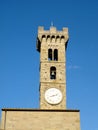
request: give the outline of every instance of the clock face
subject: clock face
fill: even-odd
[[[55,88],[51,88],[47,90],[46,89],[45,96],[45,100],[50,104],[57,104],[61,102],[62,98],[62,94],[60,90]]]

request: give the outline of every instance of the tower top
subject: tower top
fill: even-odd
[[[39,26],[38,29],[37,43],[37,50],[39,51],[41,43],[43,38],[45,38],[47,42],[47,40],[50,36],[50,40],[53,36],[55,39],[55,40],[59,38],[61,41],[62,37],[64,39],[64,43],[68,43],[67,42],[69,38],[68,32],[68,28],[64,27],[63,26],[62,30],[58,31],[60,30],[57,30],[57,28],[53,26],[52,27],[51,25],[49,30],[45,30],[43,26]]]
[[[44,30],[44,27],[43,26],[39,26],[38,29],[38,35],[43,34],[50,35],[48,34],[61,35],[68,35],[68,28],[64,27],[63,27],[61,31],[58,31],[56,27],[52,26],[50,26],[50,30]],[[53,24],[52,23],[52,25],[53,25]]]

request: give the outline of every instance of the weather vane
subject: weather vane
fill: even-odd
[[[52,28],[54,25],[53,24],[53,20],[51,23]]]

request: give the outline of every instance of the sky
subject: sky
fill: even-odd
[[[42,0],[0,0],[0,119],[1,117],[1,108],[39,108],[39,89],[40,75],[39,71],[40,55],[36,50],[36,41],[38,29],[38,26],[44,26],[44,30],[49,30],[52,22],[57,29],[61,31],[63,27],[68,27],[69,31],[69,40],[67,48],[66,56],[67,60],[66,66],[67,86],[67,109],[80,109],[80,114],[81,130],[98,130],[98,1],[96,0],[48,0],[50,1]]]

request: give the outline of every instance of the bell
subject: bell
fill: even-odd
[[[55,75],[54,71],[52,71],[51,75]]]

